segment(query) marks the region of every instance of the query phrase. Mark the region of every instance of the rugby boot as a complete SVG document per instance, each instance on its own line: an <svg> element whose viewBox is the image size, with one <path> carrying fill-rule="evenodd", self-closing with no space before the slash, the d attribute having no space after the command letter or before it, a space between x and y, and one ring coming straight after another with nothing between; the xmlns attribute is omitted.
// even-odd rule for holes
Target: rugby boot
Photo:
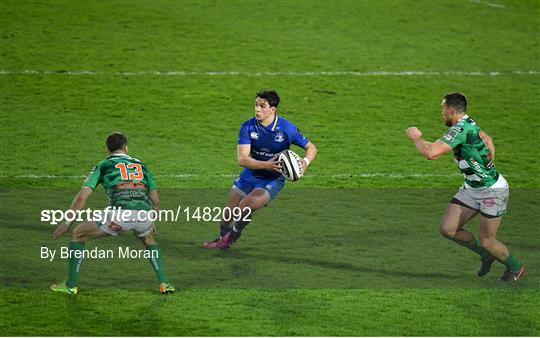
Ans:
<svg viewBox="0 0 540 338"><path fill-rule="evenodd" d="M171 294L175 292L175 289L171 284L167 283L160 283L159 286L159 290L160 294Z"/></svg>
<svg viewBox="0 0 540 338"><path fill-rule="evenodd" d="M226 236L221 237L219 241L218 242L217 247L221 249L227 249L234 244L241 234L241 232L236 232L232 230L225 235Z"/></svg>
<svg viewBox="0 0 540 338"><path fill-rule="evenodd" d="M209 249L218 248L218 246L217 245L220 239L220 237L218 237L214 239L203 243L202 246L204 248Z"/></svg>
<svg viewBox="0 0 540 338"><path fill-rule="evenodd" d="M480 268L477 273L478 278L479 277L482 277L486 275L491 269L491 267L494 261L495 261L495 257L491 256L481 260L481 264Z"/></svg>
<svg viewBox="0 0 540 338"><path fill-rule="evenodd" d="M78 288L76 287L68 287L66 281L63 282L59 284L55 284L51 285L50 289L55 292L60 292L72 295L74 295L78 293Z"/></svg>
<svg viewBox="0 0 540 338"><path fill-rule="evenodd" d="M499 281L503 282L508 283L516 282L523 277L526 271L524 267L522 266L521 268L516 271L513 271L509 269L506 270L500 278Z"/></svg>

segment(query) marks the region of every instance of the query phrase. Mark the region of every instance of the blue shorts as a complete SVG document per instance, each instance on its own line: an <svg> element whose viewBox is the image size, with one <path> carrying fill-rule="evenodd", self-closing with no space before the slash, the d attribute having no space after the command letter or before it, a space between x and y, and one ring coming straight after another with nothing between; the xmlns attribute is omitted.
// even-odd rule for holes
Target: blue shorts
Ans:
<svg viewBox="0 0 540 338"><path fill-rule="evenodd" d="M247 195L255 189L257 188L264 189L269 195L271 199L275 198L284 185L285 183L285 178L281 176L275 178L271 178L255 177L249 169L244 169L240 174L235 180L233 184L233 188Z"/></svg>

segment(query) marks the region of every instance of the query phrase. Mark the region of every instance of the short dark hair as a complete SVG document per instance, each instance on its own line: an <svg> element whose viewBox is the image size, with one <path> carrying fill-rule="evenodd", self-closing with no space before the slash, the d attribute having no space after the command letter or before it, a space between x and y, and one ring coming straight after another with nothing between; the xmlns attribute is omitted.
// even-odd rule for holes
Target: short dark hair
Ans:
<svg viewBox="0 0 540 338"><path fill-rule="evenodd" d="M446 95L445 94L444 100L446 105L455 109L459 112L466 112L467 106L467 100L464 94L457 92L453 92L455 93L450 93Z"/></svg>
<svg viewBox="0 0 540 338"><path fill-rule="evenodd" d="M106 142L107 148L109 152L113 152L117 150L120 150L126 147L128 142L126 137L123 133L119 132L114 132L107 137Z"/></svg>
<svg viewBox="0 0 540 338"><path fill-rule="evenodd" d="M271 108L272 107L278 107L280 101L280 97L279 96L275 90L262 90L258 92L257 91L256 98L259 98L267 100Z"/></svg>

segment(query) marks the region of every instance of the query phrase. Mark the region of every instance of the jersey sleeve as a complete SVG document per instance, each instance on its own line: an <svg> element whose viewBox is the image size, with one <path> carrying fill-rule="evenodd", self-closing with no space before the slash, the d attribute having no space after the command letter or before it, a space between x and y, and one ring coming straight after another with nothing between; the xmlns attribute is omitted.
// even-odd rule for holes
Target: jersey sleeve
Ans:
<svg viewBox="0 0 540 338"><path fill-rule="evenodd" d="M289 135L290 143L298 146L302 148L303 148L309 143L309 139L303 135L300 131L295 125L291 123L289 126Z"/></svg>
<svg viewBox="0 0 540 338"><path fill-rule="evenodd" d="M448 129L448 131L439 139L441 140L449 145L453 148L454 148L461 144L466 142L466 134L465 129L459 126L453 126Z"/></svg>
<svg viewBox="0 0 540 338"><path fill-rule="evenodd" d="M245 124L244 122L240 128L238 138L238 143L236 144L251 144L250 136L249 133L248 126L247 121Z"/></svg>
<svg viewBox="0 0 540 338"><path fill-rule="evenodd" d="M99 163L93 167L90 172L83 185L83 186L88 187L92 189L94 189L102 182L101 167L101 163Z"/></svg>

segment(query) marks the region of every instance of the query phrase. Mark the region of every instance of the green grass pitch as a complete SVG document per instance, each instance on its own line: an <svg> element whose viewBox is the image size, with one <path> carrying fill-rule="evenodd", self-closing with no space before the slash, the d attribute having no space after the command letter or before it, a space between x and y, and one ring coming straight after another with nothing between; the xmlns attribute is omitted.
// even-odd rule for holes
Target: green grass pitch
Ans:
<svg viewBox="0 0 540 338"><path fill-rule="evenodd" d="M536 1L252 1L1 1L0 6L1 42L0 87L0 208L1 244L0 329L1 335L211 336L292 335L314 336L403 335L539 336L540 332L540 221L540 164L540 4ZM302 181L287 184L276 200L256 214L237 245L227 251L204 251L199 244L215 235L217 223L180 221L160 223L157 238L164 252L167 272L178 292L171 296L158 296L151 266L144 260L85 260L80 277L80 294L73 298L51 293L47 287L67 276L67 262L59 258L50 262L39 257L42 245L55 249L68 243L67 236L56 242L50 239L54 226L39 221L40 209L66 209L90 168L104 156L104 138L118 129L128 134L130 153L146 162L156 176L164 209L179 206L221 206L238 168L234 159L238 126L252 115L255 91L274 87L283 99L278 112L295 123L319 147L319 155ZM436 140L444 131L439 105L444 93L462 90L468 97L470 114L494 140L497 149L496 164L512 186L509 207L498 236L528 268L528 274L518 285L502 285L496 281L504 267L499 264L483 279L476 278L477 257L439 236L437 228L445 206L462 181L450 155L429 163L418 154L403 132L408 126L419 126L427 140ZM88 242L88 248L141 247L131 235ZM107 202L100 187L89 200L89 207L100 208ZM477 233L477 223L471 222L468 228Z"/></svg>

